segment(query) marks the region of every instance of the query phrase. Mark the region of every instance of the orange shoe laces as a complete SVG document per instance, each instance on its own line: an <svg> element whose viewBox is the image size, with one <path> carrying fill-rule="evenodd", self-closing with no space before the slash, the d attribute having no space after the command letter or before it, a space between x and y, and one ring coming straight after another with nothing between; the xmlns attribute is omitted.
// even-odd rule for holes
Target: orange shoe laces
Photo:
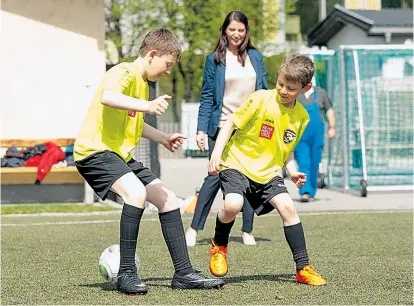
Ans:
<svg viewBox="0 0 414 306"><path fill-rule="evenodd" d="M225 257L227 257L227 248L223 246L217 246L212 240L212 246L209 250L208 253L212 256L216 256L220 254L224 256Z"/></svg>

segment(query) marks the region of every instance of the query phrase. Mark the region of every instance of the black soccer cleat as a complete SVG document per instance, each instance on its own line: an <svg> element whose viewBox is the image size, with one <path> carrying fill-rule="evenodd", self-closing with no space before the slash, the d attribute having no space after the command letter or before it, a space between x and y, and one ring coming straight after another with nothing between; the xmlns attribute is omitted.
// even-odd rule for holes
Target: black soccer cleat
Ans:
<svg viewBox="0 0 414 306"><path fill-rule="evenodd" d="M124 273L119 276L117 280L117 286L118 290L124 293L131 295L136 295L145 294L148 292L148 288L141 280L136 273Z"/></svg>
<svg viewBox="0 0 414 306"><path fill-rule="evenodd" d="M183 290L188 289L221 289L225 283L223 279L210 279L205 277L198 271L193 271L195 272L182 276L175 273L171 283L171 289L179 289Z"/></svg>

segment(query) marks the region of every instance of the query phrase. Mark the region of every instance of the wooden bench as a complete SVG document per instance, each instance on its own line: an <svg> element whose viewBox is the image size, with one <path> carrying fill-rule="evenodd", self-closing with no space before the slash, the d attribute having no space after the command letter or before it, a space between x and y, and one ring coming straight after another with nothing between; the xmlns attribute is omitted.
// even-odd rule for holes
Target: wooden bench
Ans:
<svg viewBox="0 0 414 306"><path fill-rule="evenodd" d="M1 173L1 185L33 184L36 181L37 167L17 167L13 168L3 167ZM42 183L47 184L65 184L69 183L74 184L82 184L83 180L76 168L77 167L66 167L58 168L52 167L51 171L46 176ZM1 141L1 148L9 148L11 145L19 148L30 147L47 142L52 142L61 147L65 147L74 142L76 139L63 139L32 139L28 140L18 139L9 139Z"/></svg>
<svg viewBox="0 0 414 306"><path fill-rule="evenodd" d="M37 167L19 167L11 168L5 167L1 168L1 179L2 193L9 191L8 194L18 197L20 193L25 200L24 194L31 190L36 193L43 192L49 192L54 189L54 193L61 193L65 189L70 192L74 192L76 186L78 197L79 199L79 187L82 187L82 200L86 203L93 203L94 199L93 193L82 177L74 166L66 167L53 167L43 180L41 185L34 185L37 173ZM12 146L19 148L31 147L48 142L52 142L61 147L65 147L74 142L75 138L60 138L56 139L9 139L1 140L1 148L8 148ZM77 200L72 196L68 196L68 200ZM43 189L39 186L45 186ZM2 204L4 202L2 195Z"/></svg>
<svg viewBox="0 0 414 306"><path fill-rule="evenodd" d="M37 173L37 167L19 167L13 168L3 167L1 171L1 184L4 185L32 184L35 182ZM65 167L63 168L52 168L50 172L46 176L42 183L43 184L83 184L83 179L80 175L75 167Z"/></svg>

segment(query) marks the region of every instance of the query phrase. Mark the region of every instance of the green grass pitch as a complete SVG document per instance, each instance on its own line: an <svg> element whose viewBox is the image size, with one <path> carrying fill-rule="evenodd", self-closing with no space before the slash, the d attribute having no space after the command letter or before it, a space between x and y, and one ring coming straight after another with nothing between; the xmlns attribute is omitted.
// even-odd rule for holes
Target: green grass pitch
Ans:
<svg viewBox="0 0 414 306"><path fill-rule="evenodd" d="M150 288L148 295L131 297L119 293L101 279L98 267L98 260L103 249L112 244L118 243L119 215L64 217L32 217L2 218L1 304L47 304L52 305L73 304L179 304L218 305L243 304L247 305L282 304L413 304L413 213L409 212L310 214L301 216L304 227L311 262L327 280L328 284L322 287L313 287L295 283L294 266L290 251L285 240L280 218L275 214L255 218L254 232L258 246L244 246L241 241L241 218L239 217L233 229L229 246L229 261L230 269L224 289L208 291L172 291L169 287L173 271L171 262L161 232L157 214L145 215L140 230L138 254L141 260L141 275ZM216 220L212 217L207 220L206 229L199 234L199 244L189 250L193 265L208 276L208 248ZM185 228L191 223L190 215L184 215Z"/></svg>

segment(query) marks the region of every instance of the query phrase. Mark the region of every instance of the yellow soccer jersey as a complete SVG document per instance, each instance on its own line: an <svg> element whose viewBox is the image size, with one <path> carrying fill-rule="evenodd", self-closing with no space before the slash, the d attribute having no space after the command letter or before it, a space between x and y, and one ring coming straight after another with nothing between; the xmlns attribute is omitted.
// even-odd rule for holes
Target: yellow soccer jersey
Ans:
<svg viewBox="0 0 414 306"><path fill-rule="evenodd" d="M276 90L259 90L250 95L246 103L244 104L230 117L237 129L224 150L222 157L224 164L223 169L230 168L235 169L242 173L252 180L261 184L265 184L277 175L281 175L280 171L290 154L294 149L302 135L309 121L309 116L306 110L298 101L292 109L287 108L279 102L279 97Z"/></svg>
<svg viewBox="0 0 414 306"><path fill-rule="evenodd" d="M112 151L118 154L127 162L131 159L131 152L137 145L142 135L144 119L144 114L140 112L121 110L106 106L101 103L101 97L103 92L107 90L144 100L148 100L149 96L149 91L148 84L142 77L140 73L139 66L135 63L122 63L113 67L107 71L93 99L74 146L74 157L75 161L83 159L94 153L106 150Z"/></svg>

